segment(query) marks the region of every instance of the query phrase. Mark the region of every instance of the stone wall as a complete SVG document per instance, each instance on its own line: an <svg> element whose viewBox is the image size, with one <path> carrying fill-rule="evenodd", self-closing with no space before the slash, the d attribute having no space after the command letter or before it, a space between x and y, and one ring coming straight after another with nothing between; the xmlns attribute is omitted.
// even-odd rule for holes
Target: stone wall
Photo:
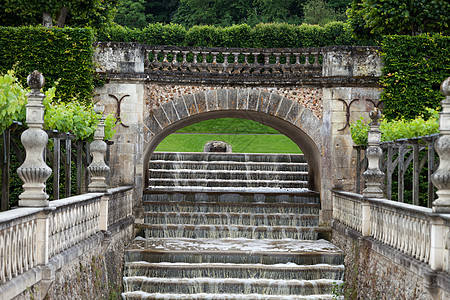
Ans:
<svg viewBox="0 0 450 300"><path fill-rule="evenodd" d="M339 292L347 299L394 299L415 300L424 299L442 300L450 298L450 288L448 284L448 276L441 272L433 272L428 265L398 251L371 238L364 238L357 232L335 221L333 227L332 242L345 252L345 287Z"/></svg>
<svg viewBox="0 0 450 300"><path fill-rule="evenodd" d="M377 47L329 47L313 49L316 56L320 54L323 58L323 63L308 66L278 65L257 66L242 64L235 64L224 65L216 62L201 64L181 64L176 61L165 60L160 62L148 60L149 54L163 50L164 57L176 49L147 45L120 43L98 43L95 58L98 65L97 71L105 75L110 80L105 86L95 89L99 100L107 106L107 112L115 113L121 120L111 151L112 185L131 184L135 186L134 215L140 219L141 214L140 205L142 190L145 185L145 153L155 142L159 143L170 130L174 131L177 126L169 122L169 126L155 122L158 131L164 131L156 136L145 122L156 113L164 114L169 113L158 109L164 105L186 96L219 89L236 90L248 89L271 93L288 99L296 103L320 120L320 138L316 146L321 157L321 187L322 213L321 220L328 224L331 219L332 204L329 190L336 188L354 189L355 152L351 138L348 123L357 119L361 114L365 115L374 105L378 105L380 90L377 82L381 72L381 61ZM197 50L203 53L227 52L227 48L213 49L203 48ZM301 53L312 49L282 49L286 54ZM256 73L251 70L269 67L273 69L272 73ZM254 49L248 53L256 51L275 52L281 49ZM233 115L236 110L228 109L228 117ZM183 47L183 51L193 51ZM311 66L315 72L308 71ZM176 113L172 107L170 113Z"/></svg>

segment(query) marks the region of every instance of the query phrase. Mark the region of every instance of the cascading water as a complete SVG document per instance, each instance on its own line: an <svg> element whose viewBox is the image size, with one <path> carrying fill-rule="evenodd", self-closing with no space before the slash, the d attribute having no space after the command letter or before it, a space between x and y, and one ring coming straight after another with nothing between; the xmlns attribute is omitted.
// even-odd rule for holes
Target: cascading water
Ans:
<svg viewBox="0 0 450 300"><path fill-rule="evenodd" d="M307 164L302 155L270 154L196 153L154 153L151 159L149 189L145 191L143 207L145 212L141 234L125 252L126 258L123 299L332 299L332 285L342 283L344 270L342 251L326 241L319 238L326 228L318 227L319 195L306 189L308 173Z"/></svg>

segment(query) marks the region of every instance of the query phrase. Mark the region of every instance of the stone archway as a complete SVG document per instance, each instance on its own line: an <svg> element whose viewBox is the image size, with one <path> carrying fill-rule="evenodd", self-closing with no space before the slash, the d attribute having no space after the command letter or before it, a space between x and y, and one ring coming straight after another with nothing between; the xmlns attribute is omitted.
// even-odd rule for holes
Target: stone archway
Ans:
<svg viewBox="0 0 450 300"><path fill-rule="evenodd" d="M210 119L232 117L250 119L271 127L285 135L295 142L303 152L308 162L309 168L309 188L321 192L321 131L322 123L310 110L291 100L273 93L250 89L219 89L193 94L189 94L164 104L153 111L150 116L144 122L150 134L150 139L146 147L143 164L144 170L144 189L147 185L148 179L148 165L151 155L156 147L165 137L179 129L191 124Z"/></svg>

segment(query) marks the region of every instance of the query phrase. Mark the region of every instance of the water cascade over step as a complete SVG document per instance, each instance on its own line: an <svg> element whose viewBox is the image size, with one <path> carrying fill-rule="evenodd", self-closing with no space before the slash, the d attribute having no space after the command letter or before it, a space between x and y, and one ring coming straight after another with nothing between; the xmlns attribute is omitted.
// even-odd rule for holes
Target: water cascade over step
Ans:
<svg viewBox="0 0 450 300"><path fill-rule="evenodd" d="M144 224L140 226L142 234L126 249L123 299L333 299L333 286L342 283L344 269L342 251L321 237L329 233L329 228L318 226L320 202L318 193L307 189L308 167L303 155L284 154L186 153L154 153L150 162L149 188L143 194Z"/></svg>

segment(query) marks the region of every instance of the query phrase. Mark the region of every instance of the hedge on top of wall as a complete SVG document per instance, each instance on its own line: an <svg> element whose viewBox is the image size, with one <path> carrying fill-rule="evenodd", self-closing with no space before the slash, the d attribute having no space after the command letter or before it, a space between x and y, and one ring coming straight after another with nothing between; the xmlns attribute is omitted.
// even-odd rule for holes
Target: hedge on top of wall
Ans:
<svg viewBox="0 0 450 300"><path fill-rule="evenodd" d="M208 25L194 26L186 30L183 26L176 24L172 24L164 25L159 23L151 24L142 29L132 29L123 27L119 25L106 28L100 32L97 38L100 41L127 42L137 42L142 44L155 45L190 46L219 47L239 47L262 48L287 48L316 47L338 45L367 45L372 43L370 42L357 40L351 37L351 30L347 23L340 22L332 22L324 26L304 24L300 25L295 25L284 23L275 23L259 24L253 27L246 24L235 25L227 27L221 27Z"/></svg>
<svg viewBox="0 0 450 300"><path fill-rule="evenodd" d="M94 35L92 29L70 28L53 28L49 29L40 26L36 27L0 27L0 74L4 74L13 67L16 75L25 86L27 75L36 69L45 76L46 82L45 87L49 88L58 82L57 93L56 97L66 102L76 99L80 102L88 103L92 97L94 87L93 82L94 75L92 62Z"/></svg>
<svg viewBox="0 0 450 300"><path fill-rule="evenodd" d="M440 91L440 85L446 78L450 76L450 36L431 35L407 36L395 36L385 36L382 42L383 49L382 56L384 63L383 74L380 81L384 89L381 98L384 102L385 106L384 113L389 120L401 118L406 119L412 119L426 113L425 108L437 109L443 97Z"/></svg>

